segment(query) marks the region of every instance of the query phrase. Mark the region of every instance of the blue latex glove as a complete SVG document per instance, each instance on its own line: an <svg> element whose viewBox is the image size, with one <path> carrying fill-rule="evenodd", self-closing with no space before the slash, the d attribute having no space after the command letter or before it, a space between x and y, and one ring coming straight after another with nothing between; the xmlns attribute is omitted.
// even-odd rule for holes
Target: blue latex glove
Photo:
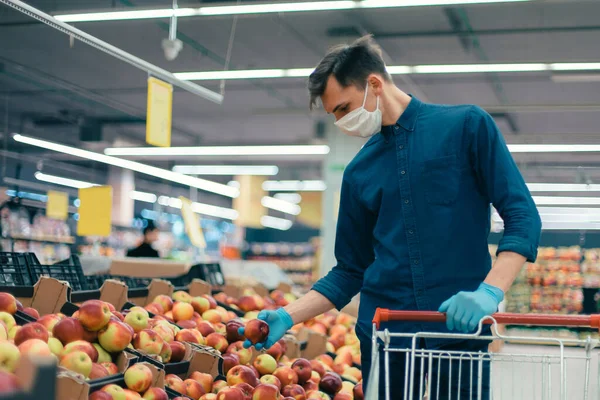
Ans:
<svg viewBox="0 0 600 400"><path fill-rule="evenodd" d="M503 300L504 296L503 290L483 282L475 292L460 292L444 302L439 308L439 312L446 313L446 323L447 327L450 331L455 330L466 333L473 332L476 330L479 322L483 317L491 315L497 311L499 303Z"/></svg>
<svg viewBox="0 0 600 400"><path fill-rule="evenodd" d="M269 326L269 334L267 340L263 343L258 343L254 346L257 350L268 349L281 339L285 334L293 325L293 321L291 317L282 307L274 311L272 310L264 310L259 313L257 318L266 322ZM253 346L249 340L245 340L243 346L246 348ZM244 328L242 327L237 330L240 335L244 335Z"/></svg>

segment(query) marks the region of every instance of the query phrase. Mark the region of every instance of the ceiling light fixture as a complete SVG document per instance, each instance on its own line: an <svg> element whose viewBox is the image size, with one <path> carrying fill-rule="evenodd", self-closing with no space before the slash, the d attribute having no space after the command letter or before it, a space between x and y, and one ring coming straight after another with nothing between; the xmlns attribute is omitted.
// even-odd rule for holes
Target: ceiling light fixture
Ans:
<svg viewBox="0 0 600 400"><path fill-rule="evenodd" d="M156 203L157 199L157 197L155 194L137 191L131 191L129 195L130 199L143 202L152 203Z"/></svg>
<svg viewBox="0 0 600 400"><path fill-rule="evenodd" d="M600 145L584 144L511 144L507 145L510 152L515 153L554 153L558 152L562 153L573 152L600 152Z"/></svg>
<svg viewBox="0 0 600 400"><path fill-rule="evenodd" d="M234 220L238 218L239 214L236 210L197 202L193 202L191 206L192 210L193 211L199 214L225 219ZM164 206L181 209L182 205L182 201L178 198L166 196L158 196L158 204Z"/></svg>
<svg viewBox="0 0 600 400"><path fill-rule="evenodd" d="M260 220L261 225L265 227L270 228L281 230L289 230L293 224L293 222L289 220L270 216L262 216Z"/></svg>
<svg viewBox="0 0 600 400"><path fill-rule="evenodd" d="M595 192L600 191L600 184L568 184L546 183L528 183L527 186L531 192Z"/></svg>
<svg viewBox="0 0 600 400"><path fill-rule="evenodd" d="M290 203L286 201L267 196L264 196L261 200L261 204L265 207L274 210L293 215L299 215L301 211L301 207L296 204Z"/></svg>
<svg viewBox="0 0 600 400"><path fill-rule="evenodd" d="M572 197L550 196L533 196L533 199L536 205L600 205L600 197Z"/></svg>
<svg viewBox="0 0 600 400"><path fill-rule="evenodd" d="M220 175L232 176L239 175L266 176L276 176L280 169L276 166L266 165L175 165L172 170L179 173L191 175L211 175L215 176Z"/></svg>
<svg viewBox="0 0 600 400"><path fill-rule="evenodd" d="M51 175L43 173L39 171L34 174L34 176L36 179L44 182L51 183L58 185L70 187L80 189L84 188L88 188L96 186L101 186L99 185L88 182L72 179Z"/></svg>
<svg viewBox="0 0 600 400"><path fill-rule="evenodd" d="M287 2L259 4L249 4L230 6L209 6L194 8L163 9L107 12L98 12L56 15L55 18L64 22L84 22L147 19L169 18L174 15L178 17L196 17L264 14L298 12L330 11L341 10L387 8L456 5L526 2L531 0L394 0L375 0L353 1L344 0L342 1L325 1Z"/></svg>
<svg viewBox="0 0 600 400"><path fill-rule="evenodd" d="M16 134L12 137L15 141L50 150L111 165L174 182L210 192L233 198L239 196L239 190L222 184L182 174L140 163L109 156L69 146Z"/></svg>
<svg viewBox="0 0 600 400"><path fill-rule="evenodd" d="M270 192L289 191L297 192L300 191L322 191L326 190L326 186L325 182L318 180L308 180L306 181L265 181L262 186L263 190Z"/></svg>
<svg viewBox="0 0 600 400"><path fill-rule="evenodd" d="M302 196L298 193L276 193L273 197L277 199L283 200L293 204L299 204L302 200Z"/></svg>
<svg viewBox="0 0 600 400"><path fill-rule="evenodd" d="M479 73L510 73L556 71L600 71L600 62L582 62L580 63L510 63L488 64L463 64L431 65L414 65L386 66L387 71L393 75L420 74L456 74ZM179 79L198 81L246 79L269 79L307 77L313 72L315 68L295 68L291 69L265 69L222 71L181 72L173 74Z"/></svg>
<svg viewBox="0 0 600 400"><path fill-rule="evenodd" d="M166 156L170 157L175 156L269 156L274 155L278 156L297 155L326 155L331 151L328 145L272 145L270 146L213 146L191 147L170 147L166 148L156 147L146 147L128 148L124 147L114 148L105 148L104 153L109 156Z"/></svg>

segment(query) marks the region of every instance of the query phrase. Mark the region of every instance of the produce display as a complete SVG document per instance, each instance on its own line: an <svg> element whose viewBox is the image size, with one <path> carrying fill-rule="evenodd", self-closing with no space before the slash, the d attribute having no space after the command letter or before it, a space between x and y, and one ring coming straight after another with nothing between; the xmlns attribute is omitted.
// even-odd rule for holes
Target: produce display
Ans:
<svg viewBox="0 0 600 400"><path fill-rule="evenodd" d="M358 340L354 331L355 319L345 314L328 313L293 328L294 333L306 329L331 336L326 347L333 355L322 354L312 359L286 357L287 345L284 338L263 353L242 347L243 340L248 339L254 343L263 342L268 334L268 324L255 318L260 310L273 309L287 304L295 297L277 290L262 298L251 289L245 289L241 297L236 299L221 293L214 295L192 296L184 291L177 291L170 295L158 295L145 307L135 306L118 312L112 304L98 300L84 301L71 316L58 313L41 316L34 308L24 308L10 293L0 293L0 378L8 382L16 379L13 374L21 356L25 354L55 356L58 364L90 382L122 373L124 385L108 384L90 394L90 400L114 399L168 399L167 389L179 392L181 399L210 400L330 399L335 400L363 399ZM119 371L117 358L127 347L167 365L182 360L189 343L210 346L222 354L224 379L216 379L212 374L196 371L185 377L167 373L163 387L152 385L152 373L146 363L136 363ZM18 326L15 318L18 309L37 320ZM244 326L244 336L238 332ZM240 310L241 318L233 310ZM229 310L219 304L228 305Z"/></svg>

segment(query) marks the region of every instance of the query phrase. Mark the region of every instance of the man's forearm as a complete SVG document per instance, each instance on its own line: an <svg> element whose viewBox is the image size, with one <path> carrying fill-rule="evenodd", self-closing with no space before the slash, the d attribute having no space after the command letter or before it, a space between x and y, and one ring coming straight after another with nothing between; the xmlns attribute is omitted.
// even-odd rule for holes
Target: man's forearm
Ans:
<svg viewBox="0 0 600 400"><path fill-rule="evenodd" d="M485 283L497 287L506 293L511 286L526 262L526 258L516 252L504 251L499 254L495 263L485 279Z"/></svg>
<svg viewBox="0 0 600 400"><path fill-rule="evenodd" d="M284 308L291 316L294 324L297 324L306 321L334 308L334 304L317 291L311 290L306 295L284 307Z"/></svg>

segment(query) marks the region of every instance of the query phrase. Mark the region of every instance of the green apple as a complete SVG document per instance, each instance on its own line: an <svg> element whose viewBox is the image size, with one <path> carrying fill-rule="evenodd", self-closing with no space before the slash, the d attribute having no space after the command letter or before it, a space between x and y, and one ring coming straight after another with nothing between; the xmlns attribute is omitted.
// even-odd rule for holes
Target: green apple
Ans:
<svg viewBox="0 0 600 400"><path fill-rule="evenodd" d="M63 346L61 342L57 338L51 337L48 340L48 345L50 349L50 350L55 356L60 357L63 351Z"/></svg>
<svg viewBox="0 0 600 400"><path fill-rule="evenodd" d="M132 327L136 333L148 328L149 322L149 316L148 312L144 309L140 307L133 307L125 317L123 321Z"/></svg>
<svg viewBox="0 0 600 400"><path fill-rule="evenodd" d="M13 316L13 315L10 314L6 312L2 311L1 313L0 311L0 321L4 322L5 325L8 332L15 326L16 326L16 322Z"/></svg>
<svg viewBox="0 0 600 400"><path fill-rule="evenodd" d="M98 363L108 362L112 362L112 358L108 352L99 344L97 343L93 343L94 348L97 350L98 354Z"/></svg>
<svg viewBox="0 0 600 400"><path fill-rule="evenodd" d="M88 378L91 372L92 368L92 360L85 352L81 351L74 351L63 356L60 360L60 366L64 367L74 372L81 374L86 378Z"/></svg>
<svg viewBox="0 0 600 400"><path fill-rule="evenodd" d="M0 341L0 371L11 372L11 373L15 371L18 362L20 358L20 353L19 349L15 345L8 341Z"/></svg>

